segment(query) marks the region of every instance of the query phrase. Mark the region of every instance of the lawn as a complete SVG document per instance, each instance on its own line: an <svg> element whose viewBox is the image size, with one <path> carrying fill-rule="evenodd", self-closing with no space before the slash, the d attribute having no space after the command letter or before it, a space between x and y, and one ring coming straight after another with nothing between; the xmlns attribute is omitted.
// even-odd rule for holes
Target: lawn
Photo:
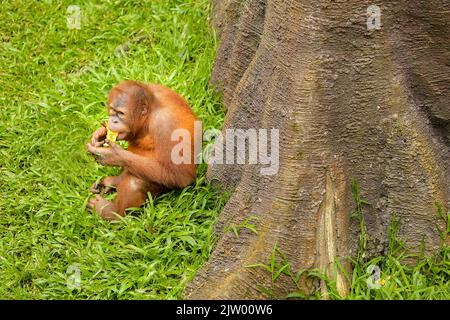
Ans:
<svg viewBox="0 0 450 320"><path fill-rule="evenodd" d="M85 145L91 134L107 116L105 104L107 92L115 84L124 79L162 83L181 93L188 101L206 128L221 128L224 114L218 97L208 85L217 41L208 24L209 6L208 0L194 1L17 1L2 2L0 8L0 163L0 182L2 193L0 200L0 299L179 299L185 285L209 256L213 243L212 226L225 201L225 197L204 182L205 166L199 167L197 183L183 190L174 191L146 204L143 208L120 222L111 224L87 212L85 206L90 195L88 189L95 180L118 170L100 166L86 153ZM80 9L80 29L68 29L68 6L76 4Z"/></svg>

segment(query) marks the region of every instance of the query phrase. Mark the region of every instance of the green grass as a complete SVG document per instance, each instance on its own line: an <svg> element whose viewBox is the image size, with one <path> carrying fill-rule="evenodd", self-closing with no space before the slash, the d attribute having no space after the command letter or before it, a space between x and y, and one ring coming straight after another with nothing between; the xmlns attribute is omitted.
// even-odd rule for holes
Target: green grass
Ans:
<svg viewBox="0 0 450 320"><path fill-rule="evenodd" d="M360 238L358 254L352 262L353 271L351 276L346 275L351 284L350 293L347 299L374 299L378 300L405 299L424 299L428 300L435 299L450 300L450 248L447 244L447 239L450 235L449 229L450 225L449 214L443 215L441 206L437 205L437 216L445 222L446 230L440 230L441 240L441 249L433 256L424 256L422 247L418 254L412 254L406 250L405 245L398 237L398 231L401 222L393 214L388 231L389 246L386 255L368 259L365 255L367 238L364 219L362 213L363 206L369 204L360 197L359 187L356 182L352 180L352 189L356 207L353 216L360 221ZM379 269L379 275L374 276L372 271L375 267ZM335 291L334 296L338 296Z"/></svg>
<svg viewBox="0 0 450 320"><path fill-rule="evenodd" d="M336 283L319 270L304 270L294 271L279 245L275 245L267 262L246 266L250 268L260 268L266 271L273 285L269 288L261 286L257 287L261 292L273 299L324 299L323 293L319 290L319 282L323 280L327 287L328 299L339 300L343 299L354 300L450 300L450 250L449 246L443 246L436 255L427 257L419 255L414 256L406 254L401 245L395 251L389 250L387 255L359 261L355 259L352 263L352 275L347 275L339 263L335 263L336 270L342 270L351 284L347 297L341 296L336 289ZM286 296L281 296L276 293L276 283L280 277L286 277L298 289ZM380 275L379 279L373 279L372 268L378 268ZM301 281L303 279L307 285L309 292L305 288Z"/></svg>
<svg viewBox="0 0 450 320"><path fill-rule="evenodd" d="M271 287L257 286L260 292L273 299L323 299L324 296L320 289L320 282L326 285L328 299L339 300L345 299L352 300L450 300L450 247L446 244L450 233L450 213L444 215L442 207L437 204L437 216L445 222L446 229L440 230L442 243L439 252L431 256L424 256L423 249L417 254L413 254L407 251L404 244L398 237L400 222L394 214L388 230L389 246L386 255L370 258L366 258L366 244L368 237L366 233L365 223L362 211L363 205L369 205L367 201L361 199L359 187L356 182L352 180L352 190L355 203L355 210L351 216L359 221L360 227L360 238L358 251L354 258L348 257L352 268L352 273L348 274L339 261L334 262L335 272L341 271L350 286L347 296L341 296L336 287L336 282L320 270L314 269L293 270L289 261L282 249L282 245L275 243L272 252L266 261L247 266L247 268L258 268L264 270L270 278ZM277 282L280 277L285 277L297 289L286 296L281 296L277 292ZM380 273L374 274L374 269Z"/></svg>
<svg viewBox="0 0 450 320"><path fill-rule="evenodd" d="M85 206L89 196L88 188L98 178L119 171L99 166L85 151L85 145L91 134L107 116L105 104L107 91L122 79L132 79L165 84L183 95L203 122L205 128L222 128L223 115L220 101L208 84L217 42L208 27L209 4L207 0L187 1L74 1L3 1L0 10L0 182L2 193L0 200L0 299L167 299L180 298L183 288L208 257L213 244L212 226L227 198L205 183L205 166L200 166L197 183L181 191L174 191L146 204L144 208L120 222L111 224L86 211ZM67 7L74 4L81 8L81 30L68 30L66 23ZM79 288L68 286L74 274L70 266L79 267L81 284ZM114 54L115 49L130 40L127 55L118 56Z"/></svg>
<svg viewBox="0 0 450 320"><path fill-rule="evenodd" d="M396 239L396 235L392 234L391 240L394 240L386 256L381 256L370 259L352 260L352 275L347 274L338 262L335 263L335 270L341 270L351 285L347 296L341 296L336 288L336 283L321 271L316 269L294 271L282 249L277 243L275 245L267 261L247 266L249 268L260 268L266 272L271 282L271 287L258 286L258 290L270 298L275 299L324 299L323 293L319 289L319 285L322 280L327 286L328 299L339 300L343 299L354 300L450 300L450 247L443 245L440 251L435 256L408 255L404 249L404 245ZM281 296L277 292L277 282L280 277L286 277L297 290L285 296ZM379 278L375 278L371 272L375 267L380 271ZM391 227L390 232L397 232L398 225L396 221ZM305 282L308 288L303 287Z"/></svg>

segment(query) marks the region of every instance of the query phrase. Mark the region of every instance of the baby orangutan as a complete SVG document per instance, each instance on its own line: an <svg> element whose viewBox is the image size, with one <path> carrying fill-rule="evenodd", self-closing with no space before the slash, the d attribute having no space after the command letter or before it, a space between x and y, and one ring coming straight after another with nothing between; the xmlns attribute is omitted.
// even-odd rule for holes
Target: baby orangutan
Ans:
<svg viewBox="0 0 450 320"><path fill-rule="evenodd" d="M90 200L87 206L90 211L94 211L105 219L112 220L119 218L116 214L124 217L127 208L139 207L146 201L148 191L153 197L171 189L184 187L192 183L196 177L196 166L194 162L194 124L196 117L187 103L181 96L165 86L156 84L145 84L135 81L126 80L120 83L111 90L108 97L108 108L109 114L108 129L117 134L117 140L128 140L128 149L123 149L113 141L105 140L107 135L107 128L101 127L93 133L91 140L87 145L88 152L94 155L97 161L103 165L123 167L121 175L107 177L92 186L90 191L97 194L95 198ZM190 141L186 144L190 150L190 161L181 162L172 160L172 151L179 141L172 141L172 133L178 129L183 129L189 132ZM99 194L109 192L113 188L117 188L117 195L114 202L105 199ZM181 149L180 154L186 149Z"/></svg>

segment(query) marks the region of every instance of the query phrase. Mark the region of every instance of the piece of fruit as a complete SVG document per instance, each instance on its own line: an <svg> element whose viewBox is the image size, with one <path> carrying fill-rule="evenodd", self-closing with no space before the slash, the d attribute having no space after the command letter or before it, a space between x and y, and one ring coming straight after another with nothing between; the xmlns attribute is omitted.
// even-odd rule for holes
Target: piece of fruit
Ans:
<svg viewBox="0 0 450 320"><path fill-rule="evenodd" d="M108 128L107 129L107 136L106 138L108 141L115 142L117 138L118 134L118 132L113 131Z"/></svg>
<svg viewBox="0 0 450 320"><path fill-rule="evenodd" d="M108 141L115 142L117 139L119 133L111 130L109 129L108 125L106 125L107 133L106 140ZM105 141L104 146L104 147L108 147L108 145Z"/></svg>

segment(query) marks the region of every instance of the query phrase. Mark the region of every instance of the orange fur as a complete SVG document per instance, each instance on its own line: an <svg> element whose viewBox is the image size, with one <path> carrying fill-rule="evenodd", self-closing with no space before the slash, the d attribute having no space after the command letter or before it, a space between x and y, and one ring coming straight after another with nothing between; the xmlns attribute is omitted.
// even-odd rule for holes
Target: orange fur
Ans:
<svg viewBox="0 0 450 320"><path fill-rule="evenodd" d="M112 89L108 98L110 117L118 125L127 132L124 140L128 140L128 149L124 150L112 145L112 150L117 153L112 156L96 146L103 136L104 130L100 129L94 134L88 149L91 153L104 156L103 162L109 165L120 165L124 171L117 177L109 177L104 179L100 187L117 187L117 196L114 202L110 202L99 196L89 202L88 207L95 210L106 219L114 219L114 211L123 217L127 208L141 206L145 201L148 192L155 196L174 188L182 188L193 182L196 177L196 166L194 162L194 124L196 117L187 103L180 95L165 86L156 84L145 84L130 80L122 82ZM171 159L171 151L178 141L171 141L172 132L180 128L188 130L191 138L191 164L174 164ZM101 192L97 184L91 190L96 193ZM117 110L120 110L123 121L116 117ZM111 184L105 186L105 182Z"/></svg>

